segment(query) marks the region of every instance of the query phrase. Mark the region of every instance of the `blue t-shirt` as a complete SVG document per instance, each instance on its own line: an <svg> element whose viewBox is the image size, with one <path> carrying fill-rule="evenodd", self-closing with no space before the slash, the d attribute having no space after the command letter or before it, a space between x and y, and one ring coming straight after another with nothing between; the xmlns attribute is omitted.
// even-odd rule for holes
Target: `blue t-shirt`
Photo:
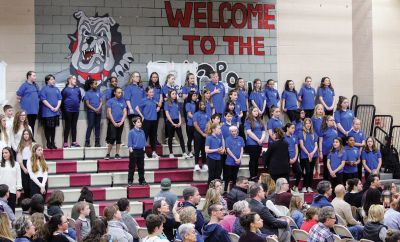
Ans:
<svg viewBox="0 0 400 242"><path fill-rule="evenodd" d="M199 89L197 85L190 85L188 86L184 85L183 87L182 85L182 94L188 94L193 91L194 92L197 94L199 94Z"/></svg>
<svg viewBox="0 0 400 242"><path fill-rule="evenodd" d="M334 99L335 94L334 90L333 90L328 87L323 87L318 89L318 97L320 97L321 96L323 100L328 107L332 106L333 102L333 97Z"/></svg>
<svg viewBox="0 0 400 242"><path fill-rule="evenodd" d="M116 97L112 97L107 103L107 107L111 109L111 113L113 118L116 123L121 122L123 117L123 112L124 110L127 106L125 101L122 97L118 99Z"/></svg>
<svg viewBox="0 0 400 242"><path fill-rule="evenodd" d="M302 140L304 146L308 152L308 153L312 152L318 143L318 137L315 133L313 134L312 134L309 132L308 131L304 137L304 133L302 132L299 138L299 140ZM300 159L308 159L308 158L307 154L302 150L304 149L300 149ZM313 158L316 158L318 154L318 152L315 152L313 156Z"/></svg>
<svg viewBox="0 0 400 242"><path fill-rule="evenodd" d="M282 94L282 99L286 100L285 101L285 103L284 108L288 110L296 110L298 109L297 98L297 92L293 91L290 91L284 90Z"/></svg>
<svg viewBox="0 0 400 242"><path fill-rule="evenodd" d="M321 117L317 118L313 116L311 119L313 124L314 131L320 138L322 134L321 133L321 125L323 121L323 118Z"/></svg>
<svg viewBox="0 0 400 242"><path fill-rule="evenodd" d="M40 93L40 97L41 101L47 100L47 101L52 107L56 107L58 103L62 98L61 93L57 87L48 85L43 87ZM60 109L56 112L51 111L45 104L41 104L42 110L42 117L46 118L51 117L58 116L60 113Z"/></svg>
<svg viewBox="0 0 400 242"><path fill-rule="evenodd" d="M216 89L220 89L220 93L212 95L212 101L214 105L215 111L215 112L219 114L223 114L225 107L224 105L225 89L224 85L220 82L219 82L215 84L211 81L206 84L205 88L211 92L212 92Z"/></svg>
<svg viewBox="0 0 400 242"><path fill-rule="evenodd" d="M283 126L283 124L281 120L279 119L277 119L273 117L271 117L268 122L267 127L268 130L272 130L273 134L274 133L274 129L277 128L282 128ZM269 142L273 142L272 138L270 136L269 138Z"/></svg>
<svg viewBox="0 0 400 242"><path fill-rule="evenodd" d="M169 114L172 120L178 120L179 118L179 106L177 102L176 101L172 101L171 105L167 100L164 104L164 110L169 112Z"/></svg>
<svg viewBox="0 0 400 242"><path fill-rule="evenodd" d="M213 109L215 108L211 107L211 103L207 101L205 103L205 112L211 117L213 113Z"/></svg>
<svg viewBox="0 0 400 242"><path fill-rule="evenodd" d="M360 130L359 131L355 131L352 129L351 129L348 134L349 137L354 137L356 143L361 143L366 140L366 138L364 132Z"/></svg>
<svg viewBox="0 0 400 242"><path fill-rule="evenodd" d="M243 138L237 135L236 137L230 136L227 139L226 137L225 144L226 148L229 148L230 150L236 158L240 158L241 150L245 145L244 142ZM229 153L227 153L227 157L225 163L226 165L231 166L240 166L240 164L236 164L235 161L232 156L229 155Z"/></svg>
<svg viewBox="0 0 400 242"><path fill-rule="evenodd" d="M21 97L20 101L21 109L25 110L27 114L38 114L39 112L39 88L36 83L31 84L27 81L25 81L19 88L16 93L17 96Z"/></svg>
<svg viewBox="0 0 400 242"><path fill-rule="evenodd" d="M333 171L339 167L343 161L346 161L346 153L343 149L341 153L341 154L337 151L330 152L328 155L328 160L330 160L330 164L331 168ZM343 173L343 168L337 172L338 173Z"/></svg>
<svg viewBox="0 0 400 242"><path fill-rule="evenodd" d="M197 123L197 124L202 131L205 132L206 127L207 123L210 119L210 116L206 113L201 111L197 111L193 116L193 123Z"/></svg>
<svg viewBox="0 0 400 242"><path fill-rule="evenodd" d="M103 96L105 102L107 103L108 100L112 98L113 89L115 88L110 87L104 91Z"/></svg>
<svg viewBox="0 0 400 242"><path fill-rule="evenodd" d="M91 89L85 93L84 100L87 101L85 100L89 101L90 105L95 108L98 108L100 106L100 102L102 97L102 95L99 90L95 90ZM95 112L92 109L88 108L87 107L87 111L90 112Z"/></svg>
<svg viewBox="0 0 400 242"><path fill-rule="evenodd" d="M238 89L238 98L237 102L238 102L241 108L241 111L247 111L248 92L247 91L242 89Z"/></svg>
<svg viewBox="0 0 400 242"><path fill-rule="evenodd" d="M64 108L65 111L68 112L79 112L80 105L81 99L82 101L82 96L80 88L78 86L70 87L68 87L68 86L64 88L61 93L62 97L62 101Z"/></svg>
<svg viewBox="0 0 400 242"><path fill-rule="evenodd" d="M234 113L232 119L232 124L236 125L240 124L240 120L241 121L238 114ZM225 117L221 117L221 122L226 122L226 121Z"/></svg>
<svg viewBox="0 0 400 242"><path fill-rule="evenodd" d="M253 128L251 128L251 124L250 121L246 120L244 126L246 131L250 129L259 140L261 138L264 131L265 131L265 127L264 126L261 122L255 121L254 125L256 126ZM248 135L247 134L246 144L249 145L258 145L259 147L259 144L253 139Z"/></svg>
<svg viewBox="0 0 400 242"><path fill-rule="evenodd" d="M138 149L144 149L144 148L146 144L145 134L143 130L141 129L132 128L129 132L128 137L128 146L129 148Z"/></svg>
<svg viewBox="0 0 400 242"><path fill-rule="evenodd" d="M225 140L229 137L231 136L229 129L233 124L232 125L233 121L231 124L229 124L225 122L224 122L221 127L221 132L223 136L223 137Z"/></svg>
<svg viewBox="0 0 400 242"><path fill-rule="evenodd" d="M195 113L196 109L196 102L195 104L192 100L191 102L187 102L185 105L185 110L187 114L190 112L192 115L192 117ZM187 116L187 125L189 126L193 126L193 118L189 117L189 116L188 114Z"/></svg>
<svg viewBox="0 0 400 242"><path fill-rule="evenodd" d="M129 115L133 114L136 115L138 114L135 109L135 107L139 105L141 101L145 98L145 94L144 89L136 84L130 84L126 86L124 92L124 97L126 101L130 101L132 109L133 109L133 113L130 113L130 111L128 108L128 113Z"/></svg>
<svg viewBox="0 0 400 242"><path fill-rule="evenodd" d="M347 161L353 163L357 161L359 157L359 149L356 147L352 147L346 146L345 145L344 150L346 153ZM348 164L347 163L344 167L344 173L356 173L358 169L357 166L352 166Z"/></svg>
<svg viewBox="0 0 400 242"><path fill-rule="evenodd" d="M222 138L218 136L215 136L211 134L206 137L205 146L208 146L210 150L211 149L216 149L222 147ZM221 160L221 154L217 153L219 152L214 152L213 153L209 153L208 152L207 157L215 160Z"/></svg>
<svg viewBox="0 0 400 242"><path fill-rule="evenodd" d="M303 125L304 121L302 120L301 120L298 122L296 122L295 120L291 123L295 125L295 130L294 135L298 138L300 137L303 129Z"/></svg>
<svg viewBox="0 0 400 242"><path fill-rule="evenodd" d="M338 124L340 123L344 130L348 132L349 131L352 129L352 125L354 117L354 116L353 112L349 109L345 110L347 111L342 111L338 110L334 112L334 118L336 123ZM345 137L345 135L341 132L339 132L339 137Z"/></svg>
<svg viewBox="0 0 400 242"><path fill-rule="evenodd" d="M149 87L153 88L154 95L153 97L157 102L157 104L160 100L161 97L162 99L162 90L160 86L160 88L156 87L151 87L151 86Z"/></svg>
<svg viewBox="0 0 400 242"><path fill-rule="evenodd" d="M367 152L366 150L363 150L361 156L361 157L364 162L364 160L366 161L366 165L372 170L376 169L378 167L379 159L382 158L381 152L379 150L375 151L371 151Z"/></svg>
<svg viewBox="0 0 400 242"><path fill-rule="evenodd" d="M265 94L266 98L267 107L270 108L273 106L278 106L278 103L280 99L279 93L276 89L267 87L265 90Z"/></svg>
<svg viewBox="0 0 400 242"><path fill-rule="evenodd" d="M240 112L242 112L242 108L239 103L238 100L235 104L235 106L234 111L236 115L239 120L237 121L239 122L241 121L239 117Z"/></svg>
<svg viewBox="0 0 400 242"><path fill-rule="evenodd" d="M177 85L171 86L170 86L166 84L162 87L162 93L164 98L166 98L167 97L170 90L174 90L177 91L179 87Z"/></svg>
<svg viewBox="0 0 400 242"><path fill-rule="evenodd" d="M325 131L321 131L322 145L322 151L323 155L328 155L332 147L334 139L337 137L338 137L338 133L336 129L332 127L328 127Z"/></svg>
<svg viewBox="0 0 400 242"><path fill-rule="evenodd" d="M254 101L257 107L262 111L264 106L264 101L266 104L266 100L265 93L264 93L261 91L252 91L249 98L250 101Z"/></svg>
<svg viewBox="0 0 400 242"><path fill-rule="evenodd" d="M316 93L315 89L311 87L303 86L300 90L298 94L299 97L301 97L301 105L302 109L309 110L314 109L315 105L315 101Z"/></svg>
<svg viewBox="0 0 400 242"><path fill-rule="evenodd" d="M138 106L144 118L144 120L148 120L153 121L157 120L157 108L158 100L156 100L153 98L143 98L139 105Z"/></svg>
<svg viewBox="0 0 400 242"><path fill-rule="evenodd" d="M295 156L296 155L295 148L298 143L297 137L295 135L289 136L286 134L284 140L285 138L285 140L288 144L288 149L290 157L290 159L293 159Z"/></svg>

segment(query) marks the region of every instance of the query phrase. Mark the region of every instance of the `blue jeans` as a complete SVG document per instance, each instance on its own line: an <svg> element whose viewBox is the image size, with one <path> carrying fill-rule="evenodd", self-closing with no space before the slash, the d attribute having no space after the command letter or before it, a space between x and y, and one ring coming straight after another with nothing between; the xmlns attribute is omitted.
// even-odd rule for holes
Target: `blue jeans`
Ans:
<svg viewBox="0 0 400 242"><path fill-rule="evenodd" d="M94 127L95 133L95 143L99 143L100 141L100 129L101 113L98 114L93 112L87 112L87 116L88 126L86 134L86 139L85 143L88 144L90 144L90 137L93 129Z"/></svg>
<svg viewBox="0 0 400 242"><path fill-rule="evenodd" d="M353 236L355 240L360 240L362 236L362 232L364 228L362 225L356 225L350 226L349 224L348 228L351 233Z"/></svg>

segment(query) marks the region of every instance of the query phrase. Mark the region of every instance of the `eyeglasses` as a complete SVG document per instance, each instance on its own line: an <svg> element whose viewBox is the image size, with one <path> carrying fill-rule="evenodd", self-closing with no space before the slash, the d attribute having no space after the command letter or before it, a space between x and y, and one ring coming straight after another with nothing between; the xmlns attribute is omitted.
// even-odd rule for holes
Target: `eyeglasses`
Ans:
<svg viewBox="0 0 400 242"><path fill-rule="evenodd" d="M64 222L61 223L63 224L68 223L68 221L64 221Z"/></svg>

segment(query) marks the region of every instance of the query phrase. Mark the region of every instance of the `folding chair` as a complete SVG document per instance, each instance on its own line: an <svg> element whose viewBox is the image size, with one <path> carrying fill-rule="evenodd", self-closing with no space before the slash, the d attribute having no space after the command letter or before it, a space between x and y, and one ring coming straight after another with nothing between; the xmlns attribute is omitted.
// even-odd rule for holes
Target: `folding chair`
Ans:
<svg viewBox="0 0 400 242"><path fill-rule="evenodd" d="M266 240L266 242L280 242L278 240L272 237L267 237Z"/></svg>
<svg viewBox="0 0 400 242"><path fill-rule="evenodd" d="M340 236L340 237L354 239L353 235L351 233L347 228L348 227L342 226L344 225L335 224L333 228L336 234Z"/></svg>
<svg viewBox="0 0 400 242"><path fill-rule="evenodd" d="M366 239L361 239L360 242L374 242L374 241Z"/></svg>
<svg viewBox="0 0 400 242"><path fill-rule="evenodd" d="M340 224L344 226L346 226L347 223L346 223L345 219L341 217L341 216L336 213L337 221L338 219L338 224Z"/></svg>
<svg viewBox="0 0 400 242"><path fill-rule="evenodd" d="M238 242L240 237L238 235L234 233L228 233L230 238L231 242Z"/></svg>
<svg viewBox="0 0 400 242"><path fill-rule="evenodd" d="M147 228L139 227L137 233L138 233L138 237L141 239L144 239L147 235L148 237L148 232Z"/></svg>
<svg viewBox="0 0 400 242"><path fill-rule="evenodd" d="M76 221L72 218L67 218L68 223L68 227L72 228L72 229L76 230Z"/></svg>
<svg viewBox="0 0 400 242"><path fill-rule="evenodd" d="M306 231L298 229L293 229L292 231L292 235L294 239L296 242L301 241L308 241L309 235L310 234L306 232Z"/></svg>
<svg viewBox="0 0 400 242"><path fill-rule="evenodd" d="M335 234L333 234L334 240L336 242L341 242L342 241L340 237L341 236L339 236Z"/></svg>

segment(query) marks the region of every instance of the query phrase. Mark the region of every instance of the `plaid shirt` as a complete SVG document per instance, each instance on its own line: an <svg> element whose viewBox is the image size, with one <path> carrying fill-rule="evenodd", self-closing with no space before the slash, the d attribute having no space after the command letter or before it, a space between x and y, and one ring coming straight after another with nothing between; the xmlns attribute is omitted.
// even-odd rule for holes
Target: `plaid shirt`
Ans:
<svg viewBox="0 0 400 242"><path fill-rule="evenodd" d="M323 224L319 222L311 228L309 235L309 237L308 242L334 242L335 240L332 233L331 234L330 229Z"/></svg>

